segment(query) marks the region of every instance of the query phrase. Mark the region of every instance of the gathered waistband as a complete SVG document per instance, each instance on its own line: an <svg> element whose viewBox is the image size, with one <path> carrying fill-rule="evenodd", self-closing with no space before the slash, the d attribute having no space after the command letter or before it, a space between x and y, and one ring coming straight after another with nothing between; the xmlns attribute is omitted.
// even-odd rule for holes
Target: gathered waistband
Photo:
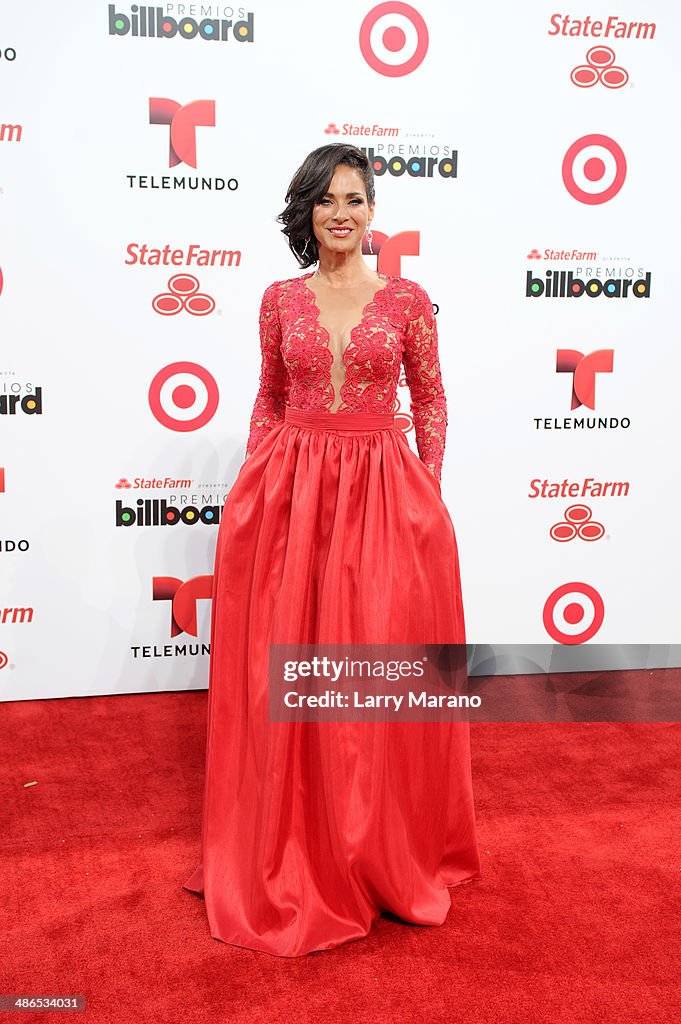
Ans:
<svg viewBox="0 0 681 1024"><path fill-rule="evenodd" d="M318 411L309 411L297 409L287 406L285 410L285 421L303 427L347 434L362 433L385 429L396 429L394 413L332 412L324 410Z"/></svg>

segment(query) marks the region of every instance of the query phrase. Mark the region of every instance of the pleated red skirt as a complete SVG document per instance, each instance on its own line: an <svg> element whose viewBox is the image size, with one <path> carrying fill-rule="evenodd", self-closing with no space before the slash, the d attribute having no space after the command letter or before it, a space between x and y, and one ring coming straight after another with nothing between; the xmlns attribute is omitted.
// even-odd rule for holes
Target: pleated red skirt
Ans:
<svg viewBox="0 0 681 1024"><path fill-rule="evenodd" d="M452 907L448 887L480 877L471 777L468 723L447 721L278 722L270 720L268 672L270 643L464 643L465 637L455 533L436 479L414 454L392 414L312 412L290 409L242 466L225 504L218 533L213 594L206 764L201 862L183 887L204 896L211 936L225 942L281 956L297 956L364 937L384 910L410 923L440 925Z"/></svg>

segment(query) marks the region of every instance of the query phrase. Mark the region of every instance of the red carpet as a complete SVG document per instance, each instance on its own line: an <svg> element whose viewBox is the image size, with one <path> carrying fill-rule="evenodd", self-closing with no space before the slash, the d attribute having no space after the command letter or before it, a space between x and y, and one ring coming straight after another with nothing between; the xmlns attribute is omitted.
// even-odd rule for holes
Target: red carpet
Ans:
<svg viewBox="0 0 681 1024"><path fill-rule="evenodd" d="M129 1024L215 1022L250 1024L417 1022L572 1024L585 1021L667 1024L677 1018L680 1004L681 840L681 780L678 724L473 724L474 780L484 879L452 890L453 908L442 928L424 928L381 917L367 939L293 961L227 946L209 936L202 900L180 887L195 864L199 848L207 694L203 692L29 701L0 704L4 756L0 800L3 822L0 837L4 880L0 993L86 994L88 1010L74 1019ZM15 1022L65 1020L64 1013L18 1012L6 1017Z"/></svg>

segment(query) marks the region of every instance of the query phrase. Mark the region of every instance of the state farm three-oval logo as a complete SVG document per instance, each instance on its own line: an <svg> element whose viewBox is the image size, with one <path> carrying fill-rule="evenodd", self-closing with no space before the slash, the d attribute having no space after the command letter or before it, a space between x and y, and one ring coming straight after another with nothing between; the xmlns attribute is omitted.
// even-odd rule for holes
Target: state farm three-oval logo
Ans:
<svg viewBox="0 0 681 1024"><path fill-rule="evenodd" d="M151 410L156 419L167 429L182 432L194 431L206 425L214 416L219 404L219 391L217 383L208 370L195 362L181 361L167 365L156 374L149 387L148 399Z"/></svg>

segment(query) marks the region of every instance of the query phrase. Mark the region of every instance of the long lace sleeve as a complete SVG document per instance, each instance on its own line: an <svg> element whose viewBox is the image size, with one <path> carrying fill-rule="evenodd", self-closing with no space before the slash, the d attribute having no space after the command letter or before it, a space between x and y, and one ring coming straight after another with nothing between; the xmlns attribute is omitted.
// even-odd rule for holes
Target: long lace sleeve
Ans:
<svg viewBox="0 0 681 1024"><path fill-rule="evenodd" d="M432 304L426 292L421 286L413 284L413 298L408 311L408 324L403 359L407 384L411 394L411 411L414 424L417 448L420 459L440 482L446 438L447 420L447 408L438 353L437 327Z"/></svg>
<svg viewBox="0 0 681 1024"><path fill-rule="evenodd" d="M246 448L246 457L249 457L277 422L283 420L288 391L288 376L281 352L281 331L277 303L277 288L275 283L267 288L262 299L259 318L259 326L262 361L259 387L251 417L249 437Z"/></svg>

